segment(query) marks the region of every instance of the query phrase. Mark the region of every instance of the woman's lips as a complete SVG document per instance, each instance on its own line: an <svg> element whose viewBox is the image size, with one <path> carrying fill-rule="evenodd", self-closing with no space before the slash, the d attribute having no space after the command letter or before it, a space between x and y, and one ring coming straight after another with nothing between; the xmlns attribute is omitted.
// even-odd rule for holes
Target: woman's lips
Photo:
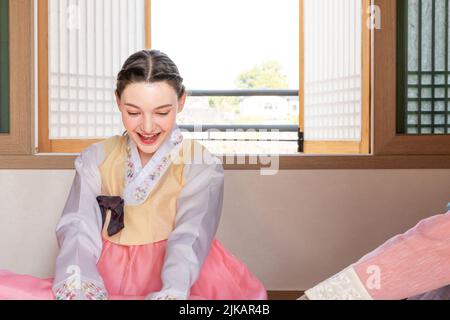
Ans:
<svg viewBox="0 0 450 320"><path fill-rule="evenodd" d="M160 133L159 133L155 135L150 138L146 138L140 134L138 133L137 133L139 137L142 144L149 145L153 144L158 140Z"/></svg>

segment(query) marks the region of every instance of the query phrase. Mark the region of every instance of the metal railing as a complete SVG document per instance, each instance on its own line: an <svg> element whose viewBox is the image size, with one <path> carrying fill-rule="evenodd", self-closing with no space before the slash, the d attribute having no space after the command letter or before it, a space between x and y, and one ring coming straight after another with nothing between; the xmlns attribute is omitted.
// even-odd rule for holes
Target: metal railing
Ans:
<svg viewBox="0 0 450 320"><path fill-rule="evenodd" d="M202 140L219 141L274 141L297 142L298 148L298 152L303 152L304 135L299 129L299 125L292 125L288 124L284 125L280 124L269 125L245 124L215 124L193 125L180 125L178 126L183 130L192 133L207 133L206 138L195 139L202 141ZM237 97L245 97L260 96L268 97L272 96L285 97L298 97L299 91L297 90L280 90L276 89L258 90L247 89L245 90L194 90L188 91L188 96L197 97L228 97L232 96ZM241 132L284 133L297 133L297 139L278 139L274 136L269 139L235 138L228 138L224 137L220 138L211 135L218 132Z"/></svg>
<svg viewBox="0 0 450 320"><path fill-rule="evenodd" d="M294 97L299 95L299 90L271 89L256 90L250 89L245 89L243 90L194 90L188 91L188 96L249 96L282 96L284 97L289 96Z"/></svg>

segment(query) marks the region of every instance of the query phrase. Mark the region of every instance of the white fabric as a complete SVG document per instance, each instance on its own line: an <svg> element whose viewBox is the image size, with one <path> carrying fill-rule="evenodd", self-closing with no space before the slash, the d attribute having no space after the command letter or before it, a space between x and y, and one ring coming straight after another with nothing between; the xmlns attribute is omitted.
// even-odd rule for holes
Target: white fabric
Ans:
<svg viewBox="0 0 450 320"><path fill-rule="evenodd" d="M205 151L203 163L186 164L184 171L186 184L180 193L177 203L177 212L174 230L170 235L166 245L166 254L162 272L163 287L161 291L150 294L147 299L185 299L189 297L191 287L197 279L218 227L221 215L223 203L224 171L219 159Z"/></svg>
<svg viewBox="0 0 450 320"><path fill-rule="evenodd" d="M363 284L361 282L355 270L350 266L337 274L305 292L305 295L311 300L373 300Z"/></svg>
<svg viewBox="0 0 450 320"><path fill-rule="evenodd" d="M87 148L76 158L75 163L76 175L64 209L56 228L56 234L60 250L56 260L56 267L54 283L52 288L54 293L59 288L74 277L79 277L81 281L88 281L103 289L104 285L96 266L102 250L102 241L101 236L102 222L101 213L96 198L101 193L101 179L98 166L104 158L103 149L99 144L94 144Z"/></svg>

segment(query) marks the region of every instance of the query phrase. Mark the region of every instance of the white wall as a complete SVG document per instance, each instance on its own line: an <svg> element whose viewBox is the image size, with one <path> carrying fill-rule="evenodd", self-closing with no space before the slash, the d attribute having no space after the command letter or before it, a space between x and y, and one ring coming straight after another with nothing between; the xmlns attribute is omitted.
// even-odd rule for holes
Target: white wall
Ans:
<svg viewBox="0 0 450 320"><path fill-rule="evenodd" d="M274 176L260 176L258 171L226 171L224 211L218 237L232 253L248 264L250 268L264 283L269 290L301 290L307 288L351 263L395 234L404 231L426 216L443 213L446 205L450 200L450 170L299 170L295 171L283 171ZM34 171L18 170L0 170L0 268L42 277L52 276L55 255L57 251L54 228L65 202L74 174L73 170L38 170Z"/></svg>

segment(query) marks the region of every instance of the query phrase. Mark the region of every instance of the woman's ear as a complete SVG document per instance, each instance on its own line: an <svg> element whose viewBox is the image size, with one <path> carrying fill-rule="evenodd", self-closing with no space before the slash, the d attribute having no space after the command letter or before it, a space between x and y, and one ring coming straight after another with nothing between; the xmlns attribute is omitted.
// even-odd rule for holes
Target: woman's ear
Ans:
<svg viewBox="0 0 450 320"><path fill-rule="evenodd" d="M179 113L183 110L186 100L186 96L187 96L185 92L182 97L178 99L178 108L177 113Z"/></svg>

